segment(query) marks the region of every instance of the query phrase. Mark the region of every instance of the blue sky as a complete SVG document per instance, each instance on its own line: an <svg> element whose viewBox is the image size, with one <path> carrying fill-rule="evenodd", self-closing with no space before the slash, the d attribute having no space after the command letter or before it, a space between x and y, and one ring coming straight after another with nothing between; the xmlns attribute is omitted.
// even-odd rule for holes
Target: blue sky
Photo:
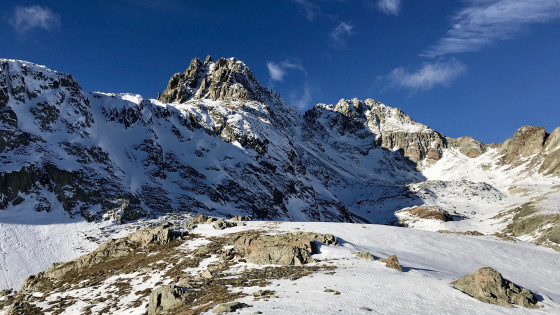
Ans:
<svg viewBox="0 0 560 315"><path fill-rule="evenodd" d="M130 92L152 98L165 87L170 76L185 69L192 57L236 57L246 63L262 83L277 90L287 102L303 111L317 103L335 103L341 98L373 98L403 110L416 120L452 137L471 136L486 143L503 141L523 125L545 126L549 132L560 125L560 0L311 0L165 1L147 0L49 1L9 1L4 1L0 13L0 57L28 60L74 75L85 91Z"/></svg>

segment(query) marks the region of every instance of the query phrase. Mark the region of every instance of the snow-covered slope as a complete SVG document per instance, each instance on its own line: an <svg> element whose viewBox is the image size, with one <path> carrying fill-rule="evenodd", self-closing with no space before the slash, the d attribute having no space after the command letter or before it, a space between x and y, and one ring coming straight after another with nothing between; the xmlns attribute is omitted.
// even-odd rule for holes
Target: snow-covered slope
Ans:
<svg viewBox="0 0 560 315"><path fill-rule="evenodd" d="M72 77L29 62L0 59L0 223L6 236L1 240L0 255L4 261L2 287L17 286L27 274L46 268L53 261L71 259L93 246L85 234L100 235L103 219L125 222L172 212L200 212L217 216L252 215L257 219L299 221L327 221L395 224L436 231L496 233L553 247L560 242L559 208L560 192L560 128L548 134L543 128L524 127L503 144L485 145L471 138L451 139L414 120L400 110L373 100L340 100L336 105L319 104L302 115L285 103L277 93L261 85L246 65L235 58L202 61L195 58L186 71L172 76L166 89L157 99L145 99L139 95L84 92ZM445 222L395 211L421 205L437 206L450 214L453 220ZM84 236L71 243L56 242L57 236L70 231L83 231ZM31 251L42 257L31 267L15 266L19 257L29 257Z"/></svg>

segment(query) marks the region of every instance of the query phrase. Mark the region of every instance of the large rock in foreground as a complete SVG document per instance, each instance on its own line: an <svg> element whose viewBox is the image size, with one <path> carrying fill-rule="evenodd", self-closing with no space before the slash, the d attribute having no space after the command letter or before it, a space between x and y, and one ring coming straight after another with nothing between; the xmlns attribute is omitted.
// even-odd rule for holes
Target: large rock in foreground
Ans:
<svg viewBox="0 0 560 315"><path fill-rule="evenodd" d="M533 294L529 291L520 287L506 279L504 279L500 273L491 267L483 267L471 274L464 276L457 280L451 283L455 288L483 302L493 304L510 307L517 305L530 308L538 308L537 300Z"/></svg>
<svg viewBox="0 0 560 315"><path fill-rule="evenodd" d="M330 234L324 234L304 232L298 232L275 235L266 235L262 236L256 235L241 236L234 239L234 248L236 252L241 254L247 261L257 264L266 264L291 265L300 266L314 261L309 254L317 253L315 241L325 244L337 244L337 238Z"/></svg>
<svg viewBox="0 0 560 315"><path fill-rule="evenodd" d="M184 303L183 296L186 292L185 288L180 287L172 285L167 285L156 288L152 291L149 298L148 311L148 315L167 314L176 314L177 309L181 307Z"/></svg>

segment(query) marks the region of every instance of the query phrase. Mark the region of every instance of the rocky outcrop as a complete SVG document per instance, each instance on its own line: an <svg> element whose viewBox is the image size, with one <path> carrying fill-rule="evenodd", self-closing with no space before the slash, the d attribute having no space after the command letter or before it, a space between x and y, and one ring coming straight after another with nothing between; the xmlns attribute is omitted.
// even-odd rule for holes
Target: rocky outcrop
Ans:
<svg viewBox="0 0 560 315"><path fill-rule="evenodd" d="M558 127L549 135L545 142L544 147L544 151L546 155L538 171L540 173L545 175L549 175L553 174L556 175L560 175L560 127Z"/></svg>
<svg viewBox="0 0 560 315"><path fill-rule="evenodd" d="M471 158L475 158L487 151L487 146L471 137L465 136L467 137L462 137L455 139L448 139L450 146L458 148L460 152Z"/></svg>
<svg viewBox="0 0 560 315"><path fill-rule="evenodd" d="M527 169L537 168L539 174L548 175L560 175L560 127L556 128L552 133L548 134L544 127L524 126L517 130L512 138L509 139L500 145L500 154L502 154L501 161L506 164L509 164L515 167L525 163Z"/></svg>
<svg viewBox="0 0 560 315"><path fill-rule="evenodd" d="M234 237L233 242L235 251L248 261L257 264L271 264L297 266L303 265L314 261L310 255L317 252L315 241L325 244L337 244L337 239L333 235L304 232L297 232L284 234L256 236L252 235Z"/></svg>
<svg viewBox="0 0 560 315"><path fill-rule="evenodd" d="M130 242L137 244L140 246L146 246L152 244L165 244L179 238L183 238L187 236L188 232L181 230L169 223L166 223L159 226L152 228L144 228L137 231L127 237Z"/></svg>
<svg viewBox="0 0 560 315"><path fill-rule="evenodd" d="M453 217L444 209L438 206L430 205L426 205L422 206L415 206L397 211L396 213L407 213L413 216L418 217L422 219L428 219L437 220L445 222L452 221Z"/></svg>
<svg viewBox="0 0 560 315"><path fill-rule="evenodd" d="M519 160L519 159L528 157L541 152L548 134L546 132L544 127L540 127L524 126L517 130L512 138L509 139L502 143L500 153L503 154L502 161L507 164L511 164Z"/></svg>
<svg viewBox="0 0 560 315"><path fill-rule="evenodd" d="M242 226L244 224L240 222L232 222L226 221L222 219L219 219L213 222L213 227L216 229L221 230L232 227L238 226Z"/></svg>
<svg viewBox="0 0 560 315"><path fill-rule="evenodd" d="M156 288L152 291L149 297L148 310L148 315L153 315L176 314L178 308L184 305L184 296L187 292L187 289L185 288L172 285L167 285Z"/></svg>
<svg viewBox="0 0 560 315"><path fill-rule="evenodd" d="M367 252L354 252L354 256L355 255L360 258L370 260L375 260L375 258L371 253Z"/></svg>
<svg viewBox="0 0 560 315"><path fill-rule="evenodd" d="M400 264L396 255L393 255L386 259L386 265L389 269L390 268L403 272L403 270Z"/></svg>
<svg viewBox="0 0 560 315"><path fill-rule="evenodd" d="M170 224L165 224L155 227L141 229L123 238L110 240L100 245L97 249L90 253L82 256L75 260L63 263L56 263L43 272L31 276L26 279L19 292L23 293L27 293L41 290L48 286L54 281L58 281L70 273L79 270L85 266L91 266L111 261L128 255L138 249L145 248L149 246L159 246L187 236L187 232L179 230L174 226Z"/></svg>
<svg viewBox="0 0 560 315"><path fill-rule="evenodd" d="M467 275L450 283L457 289L483 302L509 307L517 305L529 308L534 308L538 307L536 297L529 291L520 287L508 280L503 278L501 274L496 270L490 267L484 267L479 269L472 274Z"/></svg>
<svg viewBox="0 0 560 315"><path fill-rule="evenodd" d="M560 175L560 149L558 149L554 151L547 154L538 171L540 173L544 175Z"/></svg>

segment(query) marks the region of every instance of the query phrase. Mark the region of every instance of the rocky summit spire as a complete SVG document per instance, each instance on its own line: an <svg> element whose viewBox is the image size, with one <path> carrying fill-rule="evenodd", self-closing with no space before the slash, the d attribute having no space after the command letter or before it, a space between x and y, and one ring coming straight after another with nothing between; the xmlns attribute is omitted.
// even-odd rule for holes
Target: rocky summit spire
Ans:
<svg viewBox="0 0 560 315"><path fill-rule="evenodd" d="M207 56L204 62L197 58L192 59L191 63L185 72L174 74L169 81L168 86L158 98L158 100L169 103L177 102L182 103L192 99L203 99L237 101L254 101L265 102L267 92L256 79L251 70L242 62L234 58L225 59L221 58L214 62L210 56Z"/></svg>

